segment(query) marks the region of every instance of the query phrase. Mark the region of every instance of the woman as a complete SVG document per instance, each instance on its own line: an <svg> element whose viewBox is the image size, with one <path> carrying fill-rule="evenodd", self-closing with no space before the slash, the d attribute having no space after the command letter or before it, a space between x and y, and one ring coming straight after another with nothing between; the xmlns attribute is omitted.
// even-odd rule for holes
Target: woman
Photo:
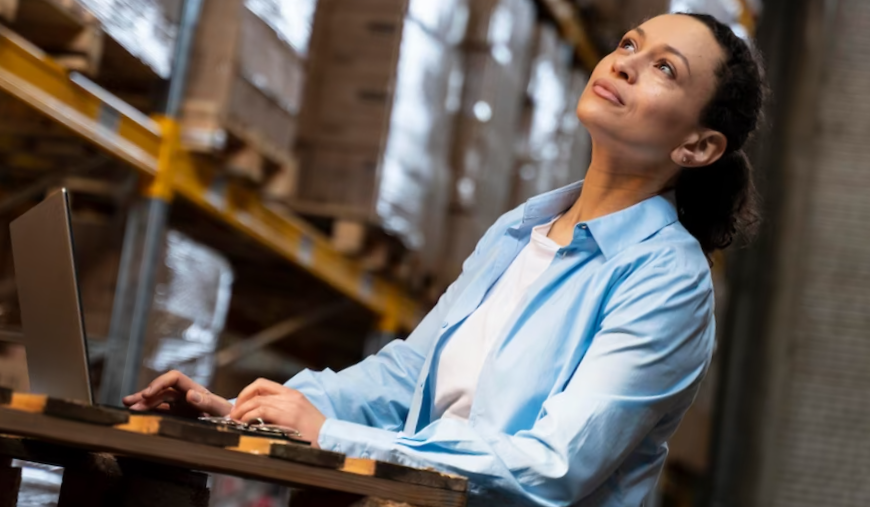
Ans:
<svg viewBox="0 0 870 507"><path fill-rule="evenodd" d="M534 198L500 218L482 238L460 276L406 341L394 341L375 355L339 373L304 371L283 385L261 379L243 390L233 405L174 371L158 378L147 389L124 400L133 409L181 407L247 421L259 419L297 429L315 445L350 455L438 468L471 478L472 503L607 506L640 505L654 485L667 454L667 443L692 401L709 364L714 343L713 296L708 257L754 226L756 214L751 168L742 150L760 115L764 89L759 67L747 45L712 17L697 15L663 15L629 32L616 50L597 64L576 111L593 138L593 153L586 180Z"/></svg>

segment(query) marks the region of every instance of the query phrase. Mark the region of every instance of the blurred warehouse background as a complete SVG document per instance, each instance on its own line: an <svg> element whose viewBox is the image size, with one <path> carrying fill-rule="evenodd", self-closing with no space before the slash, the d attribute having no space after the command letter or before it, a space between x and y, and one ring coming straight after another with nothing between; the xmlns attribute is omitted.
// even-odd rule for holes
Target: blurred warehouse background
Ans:
<svg viewBox="0 0 870 507"><path fill-rule="evenodd" d="M764 54L774 98L752 150L767 217L760 239L750 247L735 245L714 263L719 339L714 365L698 398L671 444L669 462L649 505L679 507L870 506L870 445L864 437L870 425L870 200L870 96L870 2L859 0L691 0L0 0L0 385L26 390L28 382L7 224L54 189L66 186L72 193L74 235L92 369L100 402L113 403L165 369L179 369L228 397L259 376L283 381L304 368L340 370L411 330L459 271L462 262L494 219L531 196L583 178L590 154L590 139L573 112L590 71L628 29L654 14L670 11L708 12L729 24ZM286 506L288 492L258 483L215 476L213 506ZM31 467L19 506L54 505L62 470Z"/></svg>

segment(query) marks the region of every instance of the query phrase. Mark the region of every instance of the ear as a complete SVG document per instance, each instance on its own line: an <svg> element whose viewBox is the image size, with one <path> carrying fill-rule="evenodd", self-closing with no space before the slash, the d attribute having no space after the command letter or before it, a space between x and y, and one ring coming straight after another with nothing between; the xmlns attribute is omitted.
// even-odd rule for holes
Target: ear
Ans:
<svg viewBox="0 0 870 507"><path fill-rule="evenodd" d="M682 167L701 167L709 165L720 159L724 153L727 147L727 138L721 133L717 131L709 129L705 129L694 133L682 144L671 152L671 158L674 163Z"/></svg>

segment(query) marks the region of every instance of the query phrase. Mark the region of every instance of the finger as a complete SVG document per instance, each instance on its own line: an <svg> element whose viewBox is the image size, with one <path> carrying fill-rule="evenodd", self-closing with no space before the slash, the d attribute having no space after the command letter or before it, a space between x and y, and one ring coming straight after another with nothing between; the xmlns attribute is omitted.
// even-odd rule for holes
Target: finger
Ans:
<svg viewBox="0 0 870 507"><path fill-rule="evenodd" d="M209 392L200 392L193 390L189 390L186 394L185 398L187 402L201 411L214 416L225 416L231 412L234 406L222 397Z"/></svg>
<svg viewBox="0 0 870 507"><path fill-rule="evenodd" d="M166 389L173 388L183 392L191 390L196 390L202 392L207 391L204 387L198 384L177 370L173 370L162 375L153 380L146 389L142 391L143 396L147 398Z"/></svg>
<svg viewBox="0 0 870 507"><path fill-rule="evenodd" d="M282 419L286 419L294 410L292 401L277 396L269 395L264 396L259 396L238 407L234 414L231 412L231 418L236 420L247 421L255 420L257 416L251 417L250 414L265 407L270 409L275 414L281 415ZM269 420L268 423L274 423L276 420Z"/></svg>
<svg viewBox="0 0 870 507"><path fill-rule="evenodd" d="M127 396L122 399L123 404L128 407L134 405L143 399L141 391Z"/></svg>
<svg viewBox="0 0 870 507"><path fill-rule="evenodd" d="M230 418L236 420L242 420L241 417L251 411L259 407L263 402L263 396L258 396L239 404L238 399L230 414Z"/></svg>
<svg viewBox="0 0 870 507"><path fill-rule="evenodd" d="M289 389L281 384L266 379L260 378L243 389L239 394L236 401L236 405L243 404L251 398L261 395L279 394L285 392Z"/></svg>
<svg viewBox="0 0 870 507"><path fill-rule="evenodd" d="M150 410L164 403L175 403L184 399L182 394L174 389L166 389L151 397L144 398L129 408L132 410L140 410L138 411Z"/></svg>
<svg viewBox="0 0 870 507"><path fill-rule="evenodd" d="M255 408L244 415L240 420L247 423L261 419L267 424L269 424L277 422L280 416L281 412L274 407L266 405L262 405Z"/></svg>

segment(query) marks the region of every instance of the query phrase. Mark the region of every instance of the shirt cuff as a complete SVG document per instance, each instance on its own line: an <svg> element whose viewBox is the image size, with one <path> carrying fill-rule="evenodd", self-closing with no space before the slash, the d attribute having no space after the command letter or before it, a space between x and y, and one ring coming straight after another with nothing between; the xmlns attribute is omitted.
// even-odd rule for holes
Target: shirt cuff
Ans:
<svg viewBox="0 0 870 507"><path fill-rule="evenodd" d="M384 461L390 461L399 433L332 418L328 418L321 427L318 439L318 444L321 449L342 453L351 457L367 458Z"/></svg>

